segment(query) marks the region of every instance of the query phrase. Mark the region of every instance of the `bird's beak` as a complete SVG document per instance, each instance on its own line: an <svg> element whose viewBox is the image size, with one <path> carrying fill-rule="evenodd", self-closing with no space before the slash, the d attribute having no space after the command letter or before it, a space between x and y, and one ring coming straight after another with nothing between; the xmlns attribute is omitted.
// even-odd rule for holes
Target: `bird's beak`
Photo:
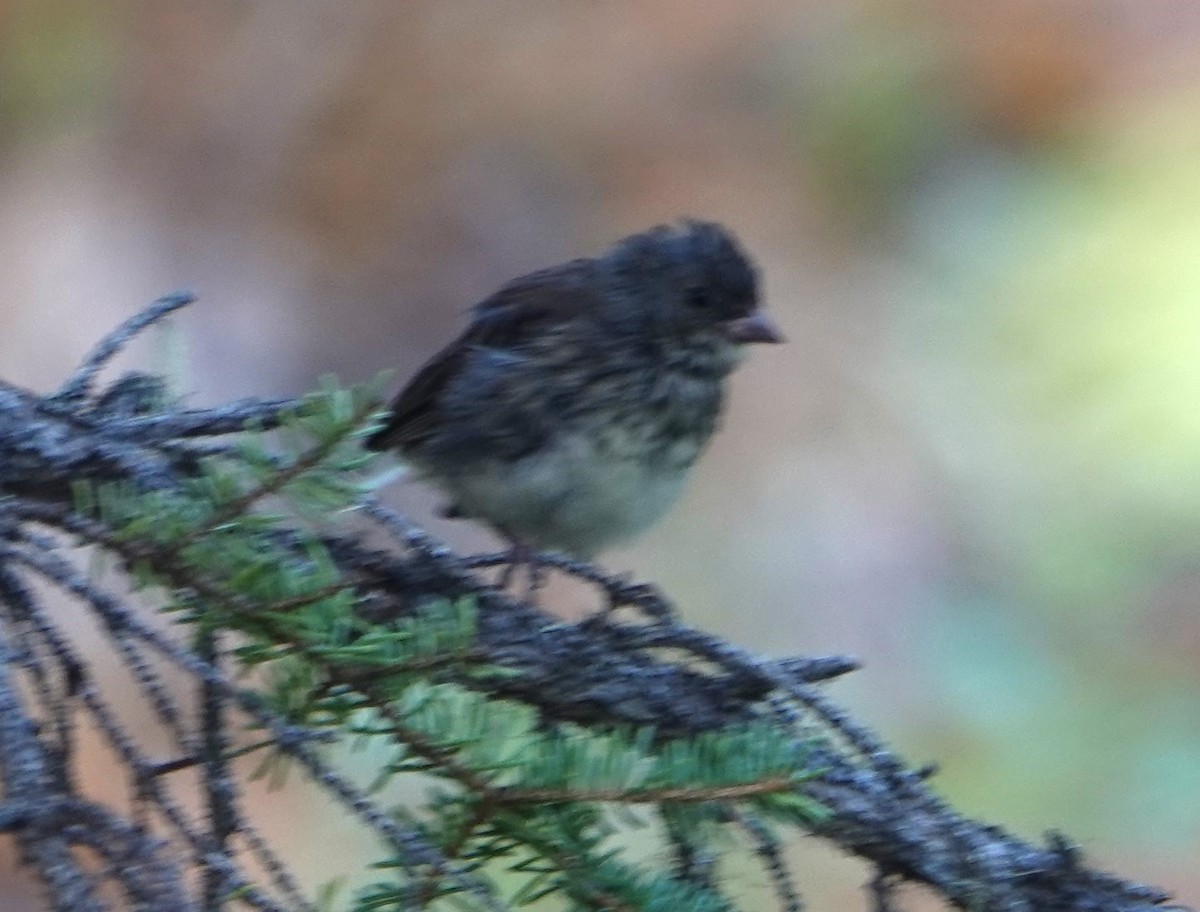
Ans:
<svg viewBox="0 0 1200 912"><path fill-rule="evenodd" d="M724 328L726 335L731 340L742 343L781 343L786 340L772 320L764 312L756 311L750 315L724 322Z"/></svg>

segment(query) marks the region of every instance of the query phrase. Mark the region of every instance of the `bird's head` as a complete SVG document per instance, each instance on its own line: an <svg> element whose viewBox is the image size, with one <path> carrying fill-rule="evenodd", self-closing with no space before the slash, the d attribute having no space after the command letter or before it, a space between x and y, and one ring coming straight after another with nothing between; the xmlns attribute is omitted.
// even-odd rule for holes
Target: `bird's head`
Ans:
<svg viewBox="0 0 1200 912"><path fill-rule="evenodd" d="M757 271L731 234L718 223L686 220L676 224L656 227L621 240L602 259L620 292L615 298L627 311L625 318L639 322L657 335L685 341L706 339L736 350L749 343L782 343L783 336L759 306Z"/></svg>

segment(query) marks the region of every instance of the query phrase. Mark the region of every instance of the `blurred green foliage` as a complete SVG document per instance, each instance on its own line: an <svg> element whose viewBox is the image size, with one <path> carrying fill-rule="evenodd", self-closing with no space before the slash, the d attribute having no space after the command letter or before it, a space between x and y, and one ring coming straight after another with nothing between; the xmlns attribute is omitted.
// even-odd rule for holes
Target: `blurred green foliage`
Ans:
<svg viewBox="0 0 1200 912"><path fill-rule="evenodd" d="M1017 814L1035 829L1069 818L1095 833L1115 833L1146 848L1200 840L1200 680L1195 676L1196 647L1171 601L1188 599L1178 611L1194 620L1197 608L1175 584L1193 578L1200 551L1200 191L1200 134L1194 126L1195 99L1182 99L1170 109L1100 124L1011 170L969 231L924 230L949 294L923 306L905 330L926 425L950 482L958 486L969 536L971 594L950 601L939 615L928 663L962 746L975 745L949 766L953 792ZM970 211L952 195L943 205Z"/></svg>
<svg viewBox="0 0 1200 912"><path fill-rule="evenodd" d="M0 142L29 138L26 134L53 127L71 127L79 123L100 124L110 110L115 92L125 13L124 4L92 0L71 3L64 0L40 0L36 3L17 3L1 15L7 18L0 33L0 125Z"/></svg>

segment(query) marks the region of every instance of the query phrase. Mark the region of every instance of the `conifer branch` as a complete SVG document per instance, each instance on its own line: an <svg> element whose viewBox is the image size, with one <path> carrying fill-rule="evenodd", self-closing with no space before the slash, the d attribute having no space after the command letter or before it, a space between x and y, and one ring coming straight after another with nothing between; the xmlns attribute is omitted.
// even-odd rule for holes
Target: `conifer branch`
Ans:
<svg viewBox="0 0 1200 912"><path fill-rule="evenodd" d="M133 336L192 300L180 293L162 299L102 340L56 394L44 398L0 381L0 831L15 838L53 908L103 911L115 885L136 909L317 909L244 808L234 758L267 749L289 760L377 838L379 880L348 901L355 911L459 907L496 912L555 893L582 909L734 909L714 874L720 831L738 827L750 838L785 912L800 910L799 874L786 868L779 846L789 832L813 833L862 858L877 875L864 903L889 908L895 881L918 880L939 892L950 906L984 912L1149 912L1171 908L1164 892L1090 869L1063 836L1038 847L957 813L931 790L927 772L912 769L817 686L857 667L843 656L766 659L677 621L671 600L654 588L551 554L542 563L594 587L598 612L582 625L562 624L490 585L476 571L496 564L497 556L461 557L369 494L359 478L369 459L356 445L378 403L378 390L326 388L300 401L244 401L208 409L180 409L163 395L165 383L131 373L100 389L100 374ZM40 598L41 583L67 595L117 652L171 750L164 760L125 719L93 672L93 658ZM379 785L417 775L441 784L425 801L395 812L337 770L316 746L353 737L379 746ZM123 765L137 799L128 815L95 802L74 774L76 718L96 727ZM664 866L612 850L635 805L650 804L666 822L679 863ZM210 823L190 818L174 771L194 770L209 795ZM78 548L103 553L113 565L105 587L80 570ZM167 684L169 672L204 694L199 713L184 707ZM271 428L304 444L281 454L263 434ZM496 872L506 866L521 888L503 900ZM81 845L104 861L98 870L77 864ZM233 734L247 724L255 739L239 746ZM146 615L155 608L168 613L169 629Z"/></svg>

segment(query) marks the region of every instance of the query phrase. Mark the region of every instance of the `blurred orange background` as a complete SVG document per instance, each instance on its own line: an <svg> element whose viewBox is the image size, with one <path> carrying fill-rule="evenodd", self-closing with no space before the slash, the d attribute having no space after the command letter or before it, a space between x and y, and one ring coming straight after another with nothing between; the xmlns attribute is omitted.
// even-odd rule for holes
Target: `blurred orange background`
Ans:
<svg viewBox="0 0 1200 912"><path fill-rule="evenodd" d="M663 584L691 621L768 654L852 652L866 667L833 691L916 763L941 762L937 784L958 807L1033 838L1056 827L1080 841L1092 862L1200 901L1200 4L1178 0L858 0L674 0L405 2L9 0L0 12L0 377L44 391L56 385L100 334L164 291L191 286L202 299L175 321L190 364L182 385L192 403L303 392L329 371L349 383L393 367L397 383L463 326L465 309L509 277L573 256L596 253L620 235L686 214L720 220L735 230L763 267L768 304L791 342L754 355L736 377L724 427L670 518L609 563ZM361 849L327 835L319 808L274 803L293 855L314 884L362 863ZM864 869L806 846L794 865L813 909L859 908ZM0 872L0 907L16 910L32 902L9 853ZM433 520L433 529L464 549L492 546L481 529ZM436 497L403 484L388 496L425 520ZM162 338L138 349L142 366L180 365Z"/></svg>

